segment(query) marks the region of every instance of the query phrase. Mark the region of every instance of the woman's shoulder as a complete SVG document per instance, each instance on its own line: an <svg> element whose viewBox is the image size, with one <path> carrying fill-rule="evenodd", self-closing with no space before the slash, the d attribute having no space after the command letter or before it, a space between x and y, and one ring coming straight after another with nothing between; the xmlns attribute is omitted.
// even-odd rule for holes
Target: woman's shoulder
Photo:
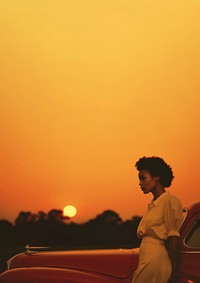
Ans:
<svg viewBox="0 0 200 283"><path fill-rule="evenodd" d="M179 205L182 206L182 204L180 200L177 196L174 195L169 192L167 192L167 195L165 199L167 204L173 205L177 206L175 205Z"/></svg>

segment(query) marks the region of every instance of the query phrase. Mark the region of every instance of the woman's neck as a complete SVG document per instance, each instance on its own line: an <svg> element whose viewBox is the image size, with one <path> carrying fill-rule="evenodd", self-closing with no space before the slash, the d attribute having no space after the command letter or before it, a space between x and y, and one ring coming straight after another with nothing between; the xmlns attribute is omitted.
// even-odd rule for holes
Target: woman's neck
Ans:
<svg viewBox="0 0 200 283"><path fill-rule="evenodd" d="M157 186L153 191L152 189L152 193L155 201L160 195L161 195L166 192L165 188L161 186Z"/></svg>

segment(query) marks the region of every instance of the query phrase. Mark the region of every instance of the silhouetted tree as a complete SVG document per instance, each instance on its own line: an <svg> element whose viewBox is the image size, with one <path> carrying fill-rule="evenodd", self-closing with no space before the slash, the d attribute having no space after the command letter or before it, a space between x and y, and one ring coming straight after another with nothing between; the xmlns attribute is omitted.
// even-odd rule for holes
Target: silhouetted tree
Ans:
<svg viewBox="0 0 200 283"><path fill-rule="evenodd" d="M47 217L46 213L42 212L44 211L39 211L38 214L38 220L39 222L43 222L47 220Z"/></svg>
<svg viewBox="0 0 200 283"><path fill-rule="evenodd" d="M12 240L14 227L13 227L12 223L11 223L8 221L4 219L2 220L0 220L0 249L5 247L6 246L10 246L8 245L12 244Z"/></svg>
<svg viewBox="0 0 200 283"><path fill-rule="evenodd" d="M32 213L28 211L29 212L26 212L22 211L22 213L21 211L15 221L15 224L18 225L24 224L26 223L30 223L30 222L32 218Z"/></svg>
<svg viewBox="0 0 200 283"><path fill-rule="evenodd" d="M8 221L4 219L0 220L0 272L3 272L6 268L7 267L6 262L10 255L8 251L9 247L13 245L13 240L14 228L12 224Z"/></svg>
<svg viewBox="0 0 200 283"><path fill-rule="evenodd" d="M140 245L140 241L141 241L137 236L137 230L139 223L141 219L141 217L139 216L134 216L130 219L132 220L128 220L123 223L123 230L122 228L123 234L123 241L126 247L138 247Z"/></svg>
<svg viewBox="0 0 200 283"><path fill-rule="evenodd" d="M36 213L32 213L29 211L21 211L17 217L14 226L6 220L0 221L0 247L12 247L11 252L9 250L9 254L12 255L14 251L19 251L31 242L32 244L45 246L48 245L54 248L60 247L61 248L74 249L81 248L131 248L139 246L140 241L137 237L136 233L138 225L141 219L141 216L133 216L132 219L123 222L119 214L112 210L106 210L99 214L94 218L85 223L79 224L64 221L70 217L64 217L62 210L52 209L47 214L42 211ZM1 255L5 254L4 251L0 249Z"/></svg>
<svg viewBox="0 0 200 283"><path fill-rule="evenodd" d="M122 220L120 216L115 212L111 210L105 210L104 212L96 216L97 217L88 221L89 224L97 224L95 225L104 224L102 225L107 224L118 224L116 225L122 224Z"/></svg>
<svg viewBox="0 0 200 283"><path fill-rule="evenodd" d="M48 220L54 222L61 223L65 220L70 218L63 215L63 211L61 210L53 209L50 211L49 212L47 216Z"/></svg>

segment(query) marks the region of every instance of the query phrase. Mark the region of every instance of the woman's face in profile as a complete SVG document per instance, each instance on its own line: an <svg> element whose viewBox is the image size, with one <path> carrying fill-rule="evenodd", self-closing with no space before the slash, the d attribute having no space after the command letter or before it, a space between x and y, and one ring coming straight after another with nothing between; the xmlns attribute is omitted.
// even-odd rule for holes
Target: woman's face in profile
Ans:
<svg viewBox="0 0 200 283"><path fill-rule="evenodd" d="M146 170L141 170L138 175L139 181L139 185L144 194L146 194L152 191L155 187L157 183L158 179L158 177L152 177L152 175Z"/></svg>

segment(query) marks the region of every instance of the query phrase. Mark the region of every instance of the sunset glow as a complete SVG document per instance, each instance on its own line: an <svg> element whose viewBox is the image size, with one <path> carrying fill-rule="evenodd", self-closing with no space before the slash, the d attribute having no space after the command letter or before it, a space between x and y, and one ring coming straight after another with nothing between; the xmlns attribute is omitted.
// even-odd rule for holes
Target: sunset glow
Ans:
<svg viewBox="0 0 200 283"><path fill-rule="evenodd" d="M61 209L69 202L78 208L77 222L82 222L94 217L106 209L114 210L124 219L143 214L151 197L150 195L144 196L139 189L137 174L134 165L139 157L156 155L164 158L173 168L175 177L172 188L168 189L185 204L200 199L200 191L197 178L200 166L200 117L199 113L200 97L200 58L199 54L200 42L200 0L187 1L177 0L162 1L158 0L145 1L117 0L113 1L101 0L90 1L86 0L28 0L2 0L0 5L1 43L0 75L1 79L0 92L0 187L1 195L0 216L13 222L21 210L36 213L41 210L47 213L52 209Z"/></svg>

